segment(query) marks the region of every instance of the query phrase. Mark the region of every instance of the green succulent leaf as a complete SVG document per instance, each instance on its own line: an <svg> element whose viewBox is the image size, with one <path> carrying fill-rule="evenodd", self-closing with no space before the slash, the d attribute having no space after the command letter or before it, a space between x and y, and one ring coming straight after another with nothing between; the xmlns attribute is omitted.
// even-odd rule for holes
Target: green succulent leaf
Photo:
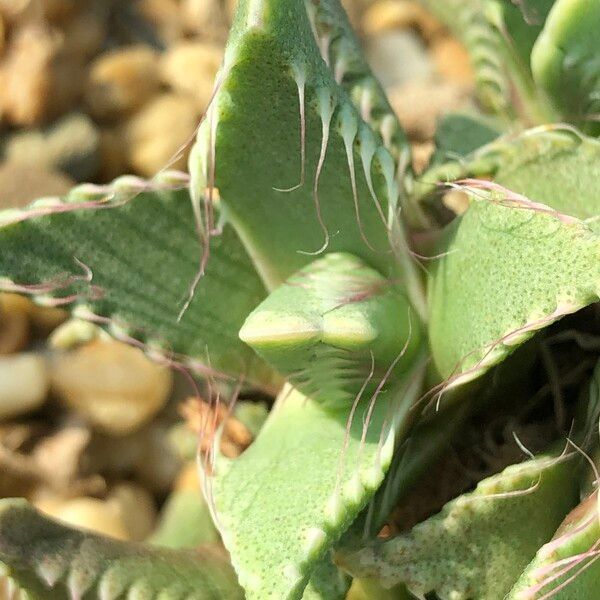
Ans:
<svg viewBox="0 0 600 600"><path fill-rule="evenodd" d="M535 43L542 30L549 12L556 0L518 0L514 2L503 0L488 0L487 15L505 37L507 43L512 49L522 68L530 73L530 67L531 53Z"/></svg>
<svg viewBox="0 0 600 600"><path fill-rule="evenodd" d="M213 102L189 161L198 203L205 189L218 188L224 216L236 229L270 290L324 252L348 252L364 260L385 275L402 276L409 282L408 293L419 296L419 284L414 265L408 255L403 229L397 219L399 190L396 178L398 165L380 135L363 118L322 57L323 40L319 36L327 18L337 34L335 42L351 44L350 54L338 49L332 40L331 57L355 57L358 50L339 24L339 5L324 2L313 10L297 0L242 0L239 5ZM399 261L389 260L392 249ZM415 309L423 308L422 297Z"/></svg>
<svg viewBox="0 0 600 600"><path fill-rule="evenodd" d="M494 141L501 134L495 124L477 114L473 115L465 113L450 113L441 117L438 123L435 135L435 152L432 160L432 164L443 164L449 161L455 161L467 157L480 148Z"/></svg>
<svg viewBox="0 0 600 600"><path fill-rule="evenodd" d="M396 435L396 415L414 402L422 379L413 375L398 387L397 394L386 401L371 402L366 397L353 409L349 406L327 408L291 388L284 389L260 434L251 447L238 459L230 461L221 458L217 461L215 478L212 486L218 525L248 599L299 599L325 553L349 525L379 486L391 461Z"/></svg>
<svg viewBox="0 0 600 600"><path fill-rule="evenodd" d="M567 516L551 541L541 547L533 560L527 567L508 596L506 600L541 600L545 598L553 598L557 600L578 600L596 597L600 581L600 566L598 550L600 543L600 523L598 517L598 494L595 492L589 496Z"/></svg>
<svg viewBox="0 0 600 600"><path fill-rule="evenodd" d="M115 600L122 598L141 600L178 600L182 598L197 600L240 600L244 597L226 555L216 548L206 547L193 550L174 550L151 547L143 544L118 541L69 527L42 515L24 500L0 500L0 562L4 565L3 574L12 580L34 600L63 600L67 598L86 600Z"/></svg>
<svg viewBox="0 0 600 600"><path fill-rule="evenodd" d="M347 93L350 99L373 130L379 133L385 146L391 153L399 167L399 184L402 185L402 176L405 170L410 169L410 145L391 106L382 86L370 69L360 43L339 0L321 0L307 4L307 11L323 58L330 67L336 81Z"/></svg>
<svg viewBox="0 0 600 600"><path fill-rule="evenodd" d="M588 220L591 227L596 227L595 219L600 213L600 196L597 192L597 183L600 177L600 142L596 139L584 136L575 131L563 130L545 132L533 132L533 144L539 144L537 152L532 148L528 148L528 139L523 140L524 148L513 153L500 163L493 179L498 183L532 200L545 203L561 213L568 214L583 220Z"/></svg>
<svg viewBox="0 0 600 600"><path fill-rule="evenodd" d="M217 542L220 538L214 523L208 506L199 488L197 490L189 489L176 490L171 493L162 510L158 527L148 541L153 544L169 548L192 548L205 544Z"/></svg>
<svg viewBox="0 0 600 600"><path fill-rule="evenodd" d="M577 479L573 456L542 455L524 463L510 466L501 473L480 482L475 490L448 503L439 514L416 526L409 532L385 541L379 541L353 554L337 556L337 560L354 575L363 578L376 578L387 588L404 582L410 591L420 598L433 591L442 600L496 600L504 597L541 544L548 540L564 515L577 501Z"/></svg>
<svg viewBox="0 0 600 600"><path fill-rule="evenodd" d="M246 316L265 297L265 289L237 236L230 226L224 226L222 234L212 238L209 263L188 309L179 322L178 316L199 268L201 242L195 230L192 206L183 174L165 173L155 181L147 182L131 177L120 178L108 186L79 186L64 198L42 200L27 209L0 213L0 288L28 293L41 303L65 306L81 317L97 322L118 338L139 343L159 356L187 364L203 373L207 365L227 376L247 375L248 381L267 383L270 377L269 371L238 338L237 333Z"/></svg>
<svg viewBox="0 0 600 600"><path fill-rule="evenodd" d="M354 579L346 600L414 600L413 596L407 592L405 586L396 586L391 589L387 589L383 588L377 579Z"/></svg>
<svg viewBox="0 0 600 600"><path fill-rule="evenodd" d="M532 200L544 203L560 211L582 219L596 217L600 211L600 204L596 190L600 167L600 141L584 135L572 127L558 125L535 128L516 135L505 135L460 159L433 166L424 173L417 184L415 195L423 199L427 197L441 185L473 176L491 178L496 182Z"/></svg>
<svg viewBox="0 0 600 600"><path fill-rule="evenodd" d="M536 332L562 317L598 300L600 276L600 238L584 222L544 205L531 203L502 190L489 192L479 190L465 214L453 222L446 232L445 253L432 270L429 290L430 312L430 344L435 362L446 388L475 378L500 361Z"/></svg>
<svg viewBox="0 0 600 600"><path fill-rule="evenodd" d="M245 321L239 336L290 381L300 391L314 400L332 405L351 405L358 393L368 397L372 395L385 377L390 383L412 366L420 349L422 340L419 322L403 294L376 271L351 255L335 253L315 261L295 274L266 298ZM380 390L382 395L387 394L387 386Z"/></svg>
<svg viewBox="0 0 600 600"><path fill-rule="evenodd" d="M316 566L302 597L302 600L344 600L350 586L351 580L349 576L341 570L332 562L331 557L326 555Z"/></svg>
<svg viewBox="0 0 600 600"><path fill-rule="evenodd" d="M542 88L566 120L577 123L587 131L595 135L600 133L598 118L600 111L600 58L597 35L600 28L600 4L594 0L556 0L549 14L543 30L533 48L531 59L532 70L535 81Z"/></svg>

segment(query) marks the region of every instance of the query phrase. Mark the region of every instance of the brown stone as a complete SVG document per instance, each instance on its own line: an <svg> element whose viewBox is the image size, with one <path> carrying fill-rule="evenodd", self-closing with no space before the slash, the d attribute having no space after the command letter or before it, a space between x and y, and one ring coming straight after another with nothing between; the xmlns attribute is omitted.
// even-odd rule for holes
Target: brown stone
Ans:
<svg viewBox="0 0 600 600"><path fill-rule="evenodd" d="M61 196L74 186L74 182L66 176L58 173L15 162L0 163L0 209L24 207L37 198L52 196Z"/></svg>
<svg viewBox="0 0 600 600"><path fill-rule="evenodd" d="M468 87L474 87L475 83L475 78L474 73L468 53L464 46L456 39L448 36L444 36L436 39L432 45L431 50L436 68L439 74L443 77L450 80L455 83Z"/></svg>
<svg viewBox="0 0 600 600"><path fill-rule="evenodd" d="M175 169L185 169L190 146L193 141L194 133L198 124L199 112L196 102L191 98L174 94L164 94L154 99L127 123L125 133L127 141L128 163L135 173L147 177L152 177L160 170L168 165Z"/></svg>
<svg viewBox="0 0 600 600"><path fill-rule="evenodd" d="M116 119L130 114L145 104L157 93L160 84L158 73L158 54L148 47L136 46L110 52L102 55L95 60L91 66L85 89L85 100L91 114L98 119L105 120Z"/></svg>
<svg viewBox="0 0 600 600"><path fill-rule="evenodd" d="M412 28L418 30L426 40L430 40L443 30L443 25L418 3L408 0L378 0L365 13L362 19L362 27L365 35L375 35L387 30L396 29Z"/></svg>
<svg viewBox="0 0 600 600"><path fill-rule="evenodd" d="M140 350L115 341L105 341L97 340L72 351L61 354L53 360L51 376L53 388L66 406L78 413L94 426L113 435L123 435L138 429L147 422L165 405L172 386L172 375L169 369L151 362Z"/></svg>
<svg viewBox="0 0 600 600"><path fill-rule="evenodd" d="M439 117L446 112L451 112L468 107L471 101L470 89L447 82L430 81L420 82L411 82L392 89L389 93L390 101L403 126L411 138L421 141L431 140L434 135Z"/></svg>
<svg viewBox="0 0 600 600"><path fill-rule="evenodd" d="M163 81L179 93L189 94L197 103L200 110L205 110L209 103L213 92L215 76L222 62L223 51L220 46L209 43L186 41L175 45L168 50L161 61L161 73Z"/></svg>

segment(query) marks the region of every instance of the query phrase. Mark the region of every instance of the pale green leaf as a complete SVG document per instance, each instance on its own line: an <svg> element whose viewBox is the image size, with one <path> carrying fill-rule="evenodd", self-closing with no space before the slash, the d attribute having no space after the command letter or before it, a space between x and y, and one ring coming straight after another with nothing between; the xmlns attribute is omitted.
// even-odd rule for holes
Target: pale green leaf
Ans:
<svg viewBox="0 0 600 600"><path fill-rule="evenodd" d="M414 265L408 256L403 230L397 219L398 202L397 165L381 136L364 121L346 92L322 58L305 3L294 0L242 0L238 7L235 24L228 44L215 98L191 156L190 168L198 201L205 189L218 188L225 216L235 227L268 286L271 290L320 253L345 251L360 257L383 274L398 277L398 262L390 259L390 249L396 253L411 296L419 297L419 284ZM318 9L316 26L322 25L323 11ZM417 301L417 310L422 309L422 301Z"/></svg>
<svg viewBox="0 0 600 600"><path fill-rule="evenodd" d="M536 332L562 317L598 300L600 288L600 238L584 222L542 205L533 205L503 192L489 192L478 190L467 212L451 224L446 232L443 248L446 254L437 261L431 275L429 290L430 314L430 344L434 359L441 376L450 385L476 378L491 366L501 361L520 344Z"/></svg>
<svg viewBox="0 0 600 600"><path fill-rule="evenodd" d="M577 502L577 478L574 455L557 457L552 455L544 455L521 464L510 466L501 473L480 482L475 490L448 503L439 514L416 526L409 532L385 541L376 542L354 554L338 556L338 560L355 576L377 578L386 587L404 583L411 592L420 597L434 591L441 600L497 600L504 597L541 544L550 538L565 514Z"/></svg>
<svg viewBox="0 0 600 600"><path fill-rule="evenodd" d="M183 598L194 600L235 600L244 598L225 554L217 548L209 547L193 550L174 550L151 547L143 544L115 540L66 526L44 516L29 505L25 500L0 500L0 563L4 564L4 574L25 590L33 600L100 600L179 600Z"/></svg>
<svg viewBox="0 0 600 600"><path fill-rule="evenodd" d="M399 386L395 401L375 402L370 416L368 398L359 403L348 428L351 406L329 409L290 388L284 390L255 443L235 461L218 460L212 489L219 528L248 599L300 599L310 578L326 550L339 538L381 483L391 460L395 441L394 412L411 405L418 391L419 377L412 376L413 386Z"/></svg>
<svg viewBox="0 0 600 600"><path fill-rule="evenodd" d="M577 123L587 131L596 135L600 133L600 125L598 121L600 110L600 54L598 50L598 32L600 28L600 4L595 0L556 0L548 16L545 26L532 51L531 63L535 81L547 94L564 118L568 121Z"/></svg>
<svg viewBox="0 0 600 600"><path fill-rule="evenodd" d="M584 600L596 598L600 584L600 566L598 550L600 543L600 523L598 517L598 494L595 492L589 496L567 516L551 541L541 547L534 559L527 567L508 596L506 600L539 600L552 598L556 600Z"/></svg>
<svg viewBox="0 0 600 600"><path fill-rule="evenodd" d="M0 287L6 291L29 291L36 301L52 305L64 298L73 300L66 308L105 327L116 337L127 341L132 338L165 359L197 366L200 373L210 364L213 370L235 376L246 374L249 381L268 383L269 372L238 339L237 333L246 316L264 298L265 290L233 228L225 226L221 235L212 238L207 268L190 305L179 323L178 317L199 268L202 245L195 228L191 202L185 182L174 185L181 177L166 173L152 183L126 177L102 187L84 186L74 189L66 198L40 201L27 210L0 212Z"/></svg>

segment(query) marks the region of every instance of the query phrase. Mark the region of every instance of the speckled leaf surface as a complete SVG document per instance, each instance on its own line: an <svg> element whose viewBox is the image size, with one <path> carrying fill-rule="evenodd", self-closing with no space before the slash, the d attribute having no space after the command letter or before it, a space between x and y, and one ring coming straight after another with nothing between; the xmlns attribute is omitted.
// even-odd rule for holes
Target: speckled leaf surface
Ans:
<svg viewBox="0 0 600 600"><path fill-rule="evenodd" d="M390 383L412 367L422 347L422 335L420 323L402 291L356 257L342 253L331 253L300 270L270 294L249 316L240 331L240 337L302 393L329 406L350 406L359 392L367 399L375 392L388 368L393 367L387 378ZM387 395L389 386L384 385L379 394L382 398Z"/></svg>
<svg viewBox="0 0 600 600"><path fill-rule="evenodd" d="M600 54L598 50L598 31L600 27L600 4L595 0L556 0L544 27L532 51L531 64L535 81L543 89L566 120L578 123L587 131L596 135L600 132L600 126L597 121L600 110Z"/></svg>
<svg viewBox="0 0 600 600"><path fill-rule="evenodd" d="M402 236L395 224L398 194L395 160L381 138L360 116L354 104L323 59L319 50L323 9L316 7L316 14L297 0L243 0L238 7L215 100L201 131L190 161L190 168L198 194L213 182L218 188L227 219L234 225L269 288L273 288L320 253L340 250L354 254L387 275L395 263L389 260L393 239ZM401 251L407 270L415 268Z"/></svg>
<svg viewBox="0 0 600 600"><path fill-rule="evenodd" d="M235 574L223 552L215 547L192 550L174 550L154 548L143 544L118 541L66 526L44 516L29 505L25 500L0 500L0 569L34 600L114 600L118 599L131 600L241 600L244 596L237 583Z"/></svg>
<svg viewBox="0 0 600 600"><path fill-rule="evenodd" d="M525 146L521 152L517 147L514 152L506 155L499 165L494 181L532 200L544 203L559 211L576 217L583 220L596 218L600 213L600 195L597 190L600 179L600 141L568 130L548 131L545 136L541 131L530 138L521 140ZM595 227L596 223L590 222L591 226Z"/></svg>
<svg viewBox="0 0 600 600"><path fill-rule="evenodd" d="M168 190L170 174L154 182L141 182L136 178L123 178L101 189L85 186L74 189L68 197L34 205L28 213L6 212L0 214L0 286L9 291L13 283L23 286L50 283L46 288L32 288L35 300L53 303L54 299L70 297L73 301L67 308L98 322L120 339L132 337L160 355L186 363L188 359L212 366L216 370L235 377L246 372L249 380L260 381L269 371L239 340L237 333L246 316L263 299L264 287L244 249L232 228L226 225L221 236L213 237L207 269L188 310L179 323L178 316L199 267L201 244L195 229L188 187ZM64 280L68 285L50 284ZM12 222L26 214L26 220Z"/></svg>
<svg viewBox="0 0 600 600"><path fill-rule="evenodd" d="M409 532L382 542L377 542L353 554L339 556L338 560L356 576L377 578L386 588L403 582L418 598L434 591L441 600L497 600L504 597L542 543L549 539L565 514L577 501L577 478L573 455L559 458L548 454L521 464L510 466L501 473L480 482L474 492L461 496L447 504L439 514L416 526Z"/></svg>
<svg viewBox="0 0 600 600"><path fill-rule="evenodd" d="M395 437L391 421L390 403L376 403L368 419L369 403L366 399L358 405L348 435L346 430L351 408L327 409L289 387L284 390L262 431L251 447L236 461L218 461L213 487L218 525L248 599L299 599L324 553L339 538L381 483L391 460ZM411 404L414 399L407 391L399 400Z"/></svg>
<svg viewBox="0 0 600 600"><path fill-rule="evenodd" d="M542 206L509 201L504 193L489 194L478 192L466 213L449 225L444 246L446 253L436 264L429 281L430 323L430 343L435 363L442 377L455 384L475 378L505 357L517 346L545 326L596 301L600 290L600 238L584 222Z"/></svg>
<svg viewBox="0 0 600 600"><path fill-rule="evenodd" d="M424 173L417 185L416 194L422 198L436 190L436 186L474 176L488 178L532 200L544 203L559 211L583 219L597 216L600 212L600 204L597 188L600 165L600 142L594 138L586 136L570 126L557 125L534 128L517 135L505 135L462 158L433 166Z"/></svg>
<svg viewBox="0 0 600 600"><path fill-rule="evenodd" d="M584 600L595 598L600 587L600 565L598 549L600 545L600 526L598 518L598 497L596 492L587 498L568 515L556 533L553 539L541 548L537 553L534 560L530 563L508 596L506 600L539 600L552 598L556 600Z"/></svg>

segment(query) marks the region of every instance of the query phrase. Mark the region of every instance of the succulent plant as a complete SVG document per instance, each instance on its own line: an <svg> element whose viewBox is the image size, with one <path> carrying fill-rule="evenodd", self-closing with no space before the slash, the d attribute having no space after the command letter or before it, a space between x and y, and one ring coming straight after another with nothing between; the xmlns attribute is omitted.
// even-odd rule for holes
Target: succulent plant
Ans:
<svg viewBox="0 0 600 600"><path fill-rule="evenodd" d="M35 598L162 598L337 599L347 596L376 598L502 599L594 598L600 582L597 475L594 458L598 445L597 303L600 295L599 143L600 59L595 35L600 29L600 4L593 0L427 0L427 6L454 27L473 55L482 99L495 120L479 115L450 115L439 128L435 157L423 174L412 171L410 144L365 59L338 0L240 0L210 108L199 128L187 174L163 171L150 181L125 176L106 186L82 185L63 198L45 198L25 209L0 212L0 288L32 296L38 303L66 307L161 361L204 378L209 386L234 395L242 386L278 392L278 398L255 442L236 460L219 454L219 430L207 425L204 434L213 442L200 457L204 494L235 571L214 551L156 547L111 541L59 525L18 500L0 502L0 558L11 581ZM376 535L445 455L478 432L489 437L499 414L506 418L521 455L487 467L445 504L438 513L381 540ZM461 191L469 201L463 214L451 214L442 201L447 191ZM535 453L516 434L541 413Z"/></svg>

